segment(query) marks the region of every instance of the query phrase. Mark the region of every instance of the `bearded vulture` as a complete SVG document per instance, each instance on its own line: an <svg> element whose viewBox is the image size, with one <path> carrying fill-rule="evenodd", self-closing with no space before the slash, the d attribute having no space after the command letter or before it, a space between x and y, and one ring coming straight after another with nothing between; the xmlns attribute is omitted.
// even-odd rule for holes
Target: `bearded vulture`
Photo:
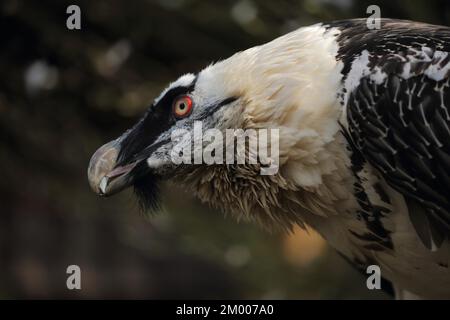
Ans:
<svg viewBox="0 0 450 320"><path fill-rule="evenodd" d="M368 29L365 18L305 26L265 44L248 49L209 66L197 73L184 75L170 85L155 99L139 122L120 137L104 145L92 157L88 171L89 184L97 194L107 196L132 185L144 206L156 207L158 199L158 185L161 180L170 180L192 191L199 199L240 219L251 220L273 229L290 230L294 224L313 227L340 253L358 267L378 265L384 278L392 283L398 298L450 298L450 28L409 21L382 19L380 29ZM279 132L279 171L274 175L261 175L260 164L174 164L169 153L175 147L170 134L177 129L192 130L195 121L202 121L203 128L223 131L232 128L277 128Z"/></svg>

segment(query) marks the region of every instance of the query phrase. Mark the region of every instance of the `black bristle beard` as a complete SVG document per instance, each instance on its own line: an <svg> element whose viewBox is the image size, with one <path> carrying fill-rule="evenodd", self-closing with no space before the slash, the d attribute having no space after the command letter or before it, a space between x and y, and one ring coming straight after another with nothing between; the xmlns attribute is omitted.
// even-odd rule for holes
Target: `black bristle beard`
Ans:
<svg viewBox="0 0 450 320"><path fill-rule="evenodd" d="M152 174L148 174L137 180L134 184L134 192L137 198L138 203L140 208L143 213L148 214L153 214L157 212L160 208L160 199L159 178Z"/></svg>

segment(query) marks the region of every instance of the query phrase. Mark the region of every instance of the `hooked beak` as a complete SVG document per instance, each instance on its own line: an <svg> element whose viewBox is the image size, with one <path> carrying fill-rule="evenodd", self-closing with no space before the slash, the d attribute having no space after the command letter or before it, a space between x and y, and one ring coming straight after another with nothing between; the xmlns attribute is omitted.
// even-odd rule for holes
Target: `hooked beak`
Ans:
<svg viewBox="0 0 450 320"><path fill-rule="evenodd" d="M119 138L104 145L97 150L91 158L88 169L88 179L91 187L94 192L101 196L109 196L121 191L134 183L135 177L131 173L138 163L137 161L121 166L117 166L117 159L120 149L120 138Z"/></svg>

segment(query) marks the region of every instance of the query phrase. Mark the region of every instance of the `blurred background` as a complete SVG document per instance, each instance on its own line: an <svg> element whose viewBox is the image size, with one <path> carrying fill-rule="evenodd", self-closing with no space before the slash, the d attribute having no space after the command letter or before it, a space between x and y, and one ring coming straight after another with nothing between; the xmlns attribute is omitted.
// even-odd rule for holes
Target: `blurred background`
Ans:
<svg viewBox="0 0 450 320"><path fill-rule="evenodd" d="M213 1L184 0L134 1L43 1L1 0L0 8L0 298L195 298L384 299L390 297L382 292L366 290L365 279L354 270L315 233L297 230L291 235L268 233L251 224L239 224L191 199L188 191L165 186L162 212L150 218L140 213L131 192L125 192L107 200L98 198L89 190L86 173L89 158L98 147L132 125L168 82L189 71L197 71L209 63L229 56L237 51L266 42L301 26L323 21L367 16L366 9L369 4L379 4L382 17L402 18L449 25L450 2L446 0L412 1L338 0L268 1L245 0ZM66 267L72 264L81 266L82 290L69 291L66 287ZM81 7L81 30L68 30L66 9L72 3Z"/></svg>

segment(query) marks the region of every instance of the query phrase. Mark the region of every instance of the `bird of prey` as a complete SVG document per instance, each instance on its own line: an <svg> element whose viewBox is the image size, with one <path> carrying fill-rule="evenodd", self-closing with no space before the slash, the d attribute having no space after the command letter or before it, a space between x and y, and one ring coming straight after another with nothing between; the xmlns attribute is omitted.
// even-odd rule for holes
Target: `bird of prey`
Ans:
<svg viewBox="0 0 450 320"><path fill-rule="evenodd" d="M186 188L201 200L240 219L252 220L270 228L289 230L293 225L310 226L316 230L341 254L360 268L375 264L380 267L381 275L393 284L397 298L450 298L450 28L403 20L381 19L380 29L369 29L364 18L305 26L267 43L235 54L229 58L210 65L196 74L185 74L171 84L155 99L139 122L120 137L102 146L92 157L88 171L90 185L96 193L108 196L132 185L144 206L154 207L158 200L157 189L161 180L170 180ZM261 175L260 164L175 164L169 155L174 146L171 135L176 129L193 130L195 121L202 121L203 128L224 131L231 128L277 128L279 132L279 171L273 175Z"/></svg>

